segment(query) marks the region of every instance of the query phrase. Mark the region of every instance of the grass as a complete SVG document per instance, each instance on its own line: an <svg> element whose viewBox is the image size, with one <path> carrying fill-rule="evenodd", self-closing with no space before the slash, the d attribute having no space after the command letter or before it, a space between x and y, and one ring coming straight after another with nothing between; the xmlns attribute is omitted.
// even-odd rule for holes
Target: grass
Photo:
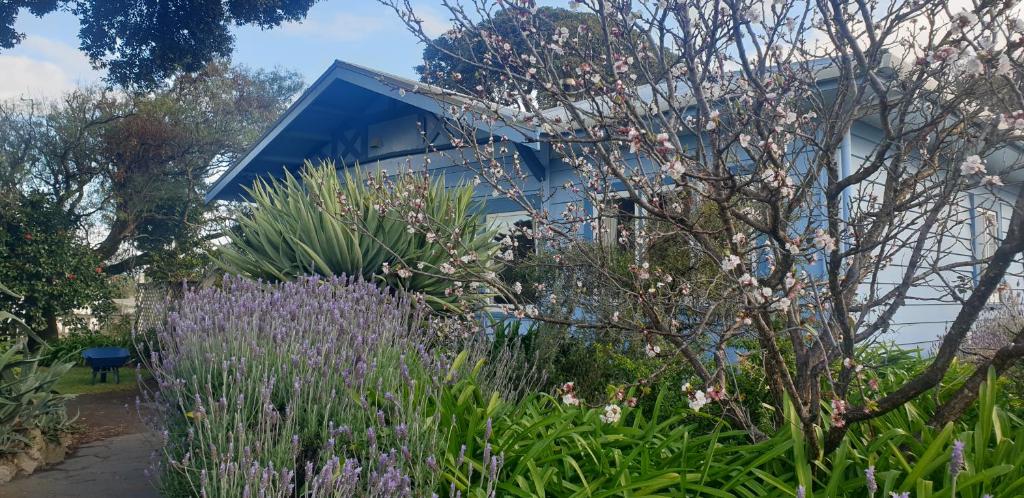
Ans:
<svg viewBox="0 0 1024 498"><path fill-rule="evenodd" d="M92 369L84 366L75 366L57 382L54 389L61 394L89 394L111 392L121 392L137 390L138 384L135 367L126 367L121 369L121 384L115 384L113 373L108 373L106 383L100 382L98 375L96 384L91 384ZM142 373L143 379L151 379L151 374L144 369Z"/></svg>

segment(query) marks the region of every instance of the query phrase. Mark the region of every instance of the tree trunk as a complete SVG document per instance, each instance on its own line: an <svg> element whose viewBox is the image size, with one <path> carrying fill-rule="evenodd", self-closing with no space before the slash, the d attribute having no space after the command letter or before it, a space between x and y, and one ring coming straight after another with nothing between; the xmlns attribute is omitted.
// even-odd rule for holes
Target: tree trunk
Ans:
<svg viewBox="0 0 1024 498"><path fill-rule="evenodd" d="M29 336L28 346L30 351L36 352L45 344L54 342L58 339L59 333L58 322L58 318L55 314L47 313L44 318L45 322L45 326L40 329L33 327L34 331L38 337L42 342L38 341L35 337Z"/></svg>

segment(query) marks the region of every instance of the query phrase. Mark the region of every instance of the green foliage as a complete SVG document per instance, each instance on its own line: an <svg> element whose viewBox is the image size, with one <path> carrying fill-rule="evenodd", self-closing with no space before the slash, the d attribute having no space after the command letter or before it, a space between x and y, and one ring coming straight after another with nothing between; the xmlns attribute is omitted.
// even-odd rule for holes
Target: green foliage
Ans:
<svg viewBox="0 0 1024 498"><path fill-rule="evenodd" d="M237 228L229 233L230 242L218 251L216 260L228 272L275 281L287 281L306 274L358 276L390 287L420 294L435 311L460 314L480 308L490 296L471 286L467 289L458 285L481 280L499 268L494 257L498 246L492 239L493 234L484 231L479 208L472 202L472 186L463 185L447 189L442 177L432 181L416 175L402 175L391 184L379 173L371 186L364 181L360 172L345 171L343 182L332 163L315 166L308 163L298 178L288 174L283 180L265 184L262 180L249 190L254 203L250 211L237 214ZM422 215L436 235L435 241L422 230L410 230L410 220Z"/></svg>
<svg viewBox="0 0 1024 498"><path fill-rule="evenodd" d="M44 197L38 195L22 196L16 194L0 198L0 279L20 297L0 293L0 305L21 319L46 339L54 339L53 320L77 308L90 307L94 316L101 317L113 310L112 289L99 259L88 245L82 243L74 232L74 221Z"/></svg>
<svg viewBox="0 0 1024 498"><path fill-rule="evenodd" d="M731 431L719 420L708 430L686 421L684 413L666 410L661 396L650 413L624 406L621 420L611 423L601 420L604 408L572 408L547 395L534 395L516 406L482 394L463 382L443 402L443 414L454 418L442 475L464 496L486 496L494 486L502 496L648 496L731 497L794 497L798 486L804 485L807 497L870 497L864 470L874 467L880 497L909 490L916 498L952 497L953 480L949 472L953 441L965 441L965 466L956 480L956 496L978 498L984 495L1018 496L1024 487L1024 421L1003 411L997 402L1000 395L993 373L981 390L978 419L969 427L930 428L923 423L923 410L912 410L877 419L847 436L835 453L821 460L808 455L798 423L786 423L771 439L751 444L742 431ZM490 471L484 455L500 455L496 484L482 477ZM785 420L797 420L789 412Z"/></svg>
<svg viewBox="0 0 1024 498"><path fill-rule="evenodd" d="M83 350L94 347L122 347L132 351L134 360L141 360L143 353L137 350L130 329L130 319L125 318L110 324L101 331L87 329L83 330L73 331L67 335L47 344L42 352L47 356L43 359L44 366L53 362L69 362L79 365L84 365L84 361L80 354Z"/></svg>
<svg viewBox="0 0 1024 498"><path fill-rule="evenodd" d="M45 436L53 438L67 428L69 422L65 410L66 397L52 393L53 387L61 377L71 368L72 364L68 363L53 366L48 369L39 369L39 357L26 352L25 341L21 339L10 348L0 353L0 454L20 452L28 444L27 433L31 430L39 430Z"/></svg>
<svg viewBox="0 0 1024 498"><path fill-rule="evenodd" d="M210 179L228 164L233 163L280 113L302 85L295 73L252 70L220 62L204 66L200 72L171 78L166 88L141 94L130 94L99 87L78 88L52 101L0 100L0 192L43 197L53 206L46 211L67 225L60 233L74 233L79 244L90 246L99 260L109 263L104 270L110 276L147 266L147 277L160 282L196 281L208 265L203 248L218 217L209 215L213 207L202 202Z"/></svg>
<svg viewBox="0 0 1024 498"><path fill-rule="evenodd" d="M39 18L62 7L79 18L81 48L95 65L107 68L109 81L117 85L147 89L159 86L176 73L200 71L205 64L231 56L234 38L231 32L233 27L251 25L266 29L277 26L284 22L302 20L316 0L262 0L258 2L243 0L191 0L168 5L160 0L11 0L0 4L0 48L12 48L25 37L15 29L15 21L22 8Z"/></svg>

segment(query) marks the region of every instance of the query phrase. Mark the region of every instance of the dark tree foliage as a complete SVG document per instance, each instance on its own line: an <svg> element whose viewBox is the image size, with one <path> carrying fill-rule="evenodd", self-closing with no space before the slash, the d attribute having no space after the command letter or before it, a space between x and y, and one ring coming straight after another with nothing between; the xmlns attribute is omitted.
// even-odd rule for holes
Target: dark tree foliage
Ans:
<svg viewBox="0 0 1024 498"><path fill-rule="evenodd" d="M13 0L0 1L0 48L11 48L24 37L12 28L20 8L28 8L31 13L38 16L63 8L79 17L81 25L79 36L82 49L94 64L108 69L108 80L122 86L152 89L163 84L171 77L181 72L196 72L214 60L229 56L233 48L232 26L252 25L264 28L272 28L284 22L303 19L316 0Z"/></svg>
<svg viewBox="0 0 1024 498"><path fill-rule="evenodd" d="M14 29L14 24L21 9L26 9L35 16L42 16L56 9L58 5L58 0L4 0L0 2L0 48L11 48L18 44L24 37L24 33L21 33Z"/></svg>
<svg viewBox="0 0 1024 498"><path fill-rule="evenodd" d="M488 64L493 70L480 69L479 65L468 61L480 62L494 54L496 50L486 47L479 36L458 36L447 32L424 49L423 64L415 68L422 82L474 95L507 105L520 105L510 99L510 95L521 94L513 89L504 73L504 65L500 59L487 59ZM534 15L543 32L543 38L550 39L558 29L563 28L574 34L581 26L600 31L600 22L596 15L554 7L540 7ZM476 29L496 35L505 42L509 43L515 53L530 53L532 48L516 24L518 15L516 10L507 9L497 13L491 21L477 25ZM569 53L558 59L559 64L569 66L578 65L583 61ZM549 102L543 89L529 88L538 92L538 101L543 105ZM544 47L532 47L540 51Z"/></svg>
<svg viewBox="0 0 1024 498"><path fill-rule="evenodd" d="M135 268L146 267L148 277L176 281L193 277L202 267L202 245L217 217L202 200L211 180L238 157L281 112L302 83L291 73L255 71L220 63L208 65L199 73L177 76L165 90L131 96L94 88L79 89L56 102L13 101L0 104L0 185L5 189L44 196L88 236L94 255L108 264L108 274L119 274Z"/></svg>
<svg viewBox="0 0 1024 498"><path fill-rule="evenodd" d="M89 307L94 317L101 317L112 310L112 287L100 260L92 249L83 241L75 220L43 195L8 192L0 197L0 279L17 297L0 292L0 308L8 310L31 327L44 340L56 339L57 333L57 318L65 315L74 309Z"/></svg>

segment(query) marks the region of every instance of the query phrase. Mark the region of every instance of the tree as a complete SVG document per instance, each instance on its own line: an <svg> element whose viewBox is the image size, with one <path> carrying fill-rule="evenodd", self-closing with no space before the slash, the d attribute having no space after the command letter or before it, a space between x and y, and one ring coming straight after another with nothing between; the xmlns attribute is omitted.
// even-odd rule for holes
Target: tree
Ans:
<svg viewBox="0 0 1024 498"><path fill-rule="evenodd" d="M217 236L218 210L202 202L209 181L236 159L283 109L302 83L291 73L253 71L221 63L211 64L198 73L177 76L166 89L145 94L126 94L99 88L82 88L55 102L13 101L0 104L0 184L4 189L4 206L0 220L5 228L0 278L25 299L7 301L23 319L46 340L56 336L56 322L72 309L89 306L97 313L109 296L108 278L145 267L149 278L170 283L197 279L207 264L204 248L207 240Z"/></svg>
<svg viewBox="0 0 1024 498"><path fill-rule="evenodd" d="M13 28L20 8L27 8L33 15L41 16L62 8L79 17L81 25L79 36L82 48L94 65L108 69L107 78L113 83L128 87L155 88L181 72L192 73L200 71L208 64L231 55L234 38L229 30L234 26L254 25L264 29L275 27L284 22L302 20L316 0L271 0L255 2L244 0L16 0L0 4L0 48L12 48L25 37Z"/></svg>
<svg viewBox="0 0 1024 498"><path fill-rule="evenodd" d="M10 131L0 138L0 183L45 197L78 227L80 238L89 242L96 257L107 265L108 274L117 274L154 263L161 271L150 276L180 281L202 266L198 258L212 218L202 199L211 178L234 161L279 113L301 84L292 73L252 71L217 62L195 75L179 75L167 89L148 94L125 95L97 88L79 89L58 102L10 102L0 105L0 130Z"/></svg>
<svg viewBox="0 0 1024 498"><path fill-rule="evenodd" d="M446 153L531 214L537 244L587 260L593 277L579 286L582 293L614 288L624 296L620 318L575 314L571 326L623 332L648 341L666 341L721 401L730 419L758 435L736 393L729 393L727 349L743 342L754 342L779 413L789 399L815 455L835 449L851 425L888 413L939 384L971 328L1024 249L1024 197L1017 186L1003 187L1022 164L992 152L1019 144L1024 123L1023 24L1013 16L1009 2L979 3L973 11L950 12L944 0L878 3L719 0L642 2L583 0L570 3L598 17L601 29L569 30L580 35L551 38L533 0L472 2L472 20L462 2L447 2L461 45L487 47L479 57L458 59L481 71L501 71L500 102L527 102L534 88L543 88L557 109L501 109L483 100L467 103L448 123L456 150ZM866 388L871 372L858 360L865 346L880 339L899 310L935 298L914 291L934 287L957 312L928 367L888 393ZM529 188L522 161L504 133L494 133L491 141L478 140L478 125L488 121L539 136L573 176L547 193ZM969 194L999 206L1000 196L1011 213L1004 237L991 240L991 253L956 251L956 232ZM646 256L653 235L674 237L719 271L704 281L680 282ZM603 277L602 257L586 257L590 232L609 250L624 236L638 242L629 280ZM978 379L992 366L1001 373L1024 355L1017 335L976 366ZM421 41L457 58L458 54L425 35L409 0L383 0ZM511 10L504 27L531 41L526 49L491 42L497 4ZM873 122L875 137L855 158L844 154L844 140L856 122ZM970 381L935 415L937 424L957 417L978 392ZM573 199L552 213L542 207L557 194ZM541 320L560 319L522 305L512 310ZM489 285L515 300L518 288L496 280ZM582 62L569 67L562 62L568 55ZM493 167L512 156L512 167Z"/></svg>
<svg viewBox="0 0 1024 498"><path fill-rule="evenodd" d="M504 68L508 54L522 54L528 57L534 50L543 49L545 43L552 39L575 38L582 32L593 32L601 29L599 16L586 12L576 12L562 8L541 7L532 13L537 31L525 37L517 27L515 20L522 12L513 8L502 9L472 26L475 31L487 36L473 37L460 36L454 31L443 34L426 45L423 52L423 64L415 68L422 82L439 86L507 105L521 106L534 101L542 105L549 105L553 102L546 89L528 83L518 91L513 87L518 83L507 78ZM551 62L564 72L572 74L569 69L579 67L584 61L570 52L553 55ZM530 97L525 101L509 101L509 97Z"/></svg>
<svg viewBox="0 0 1024 498"><path fill-rule="evenodd" d="M12 191L0 198L0 261L0 279L9 287L10 293L0 293L0 308L8 310L20 321L36 331L39 338L45 341L56 339L58 331L58 318L78 308L91 308L92 315L98 318L112 311L112 287L99 259L89 246L80 241L75 233L76 227L72 219L48 199L40 195L24 195Z"/></svg>

